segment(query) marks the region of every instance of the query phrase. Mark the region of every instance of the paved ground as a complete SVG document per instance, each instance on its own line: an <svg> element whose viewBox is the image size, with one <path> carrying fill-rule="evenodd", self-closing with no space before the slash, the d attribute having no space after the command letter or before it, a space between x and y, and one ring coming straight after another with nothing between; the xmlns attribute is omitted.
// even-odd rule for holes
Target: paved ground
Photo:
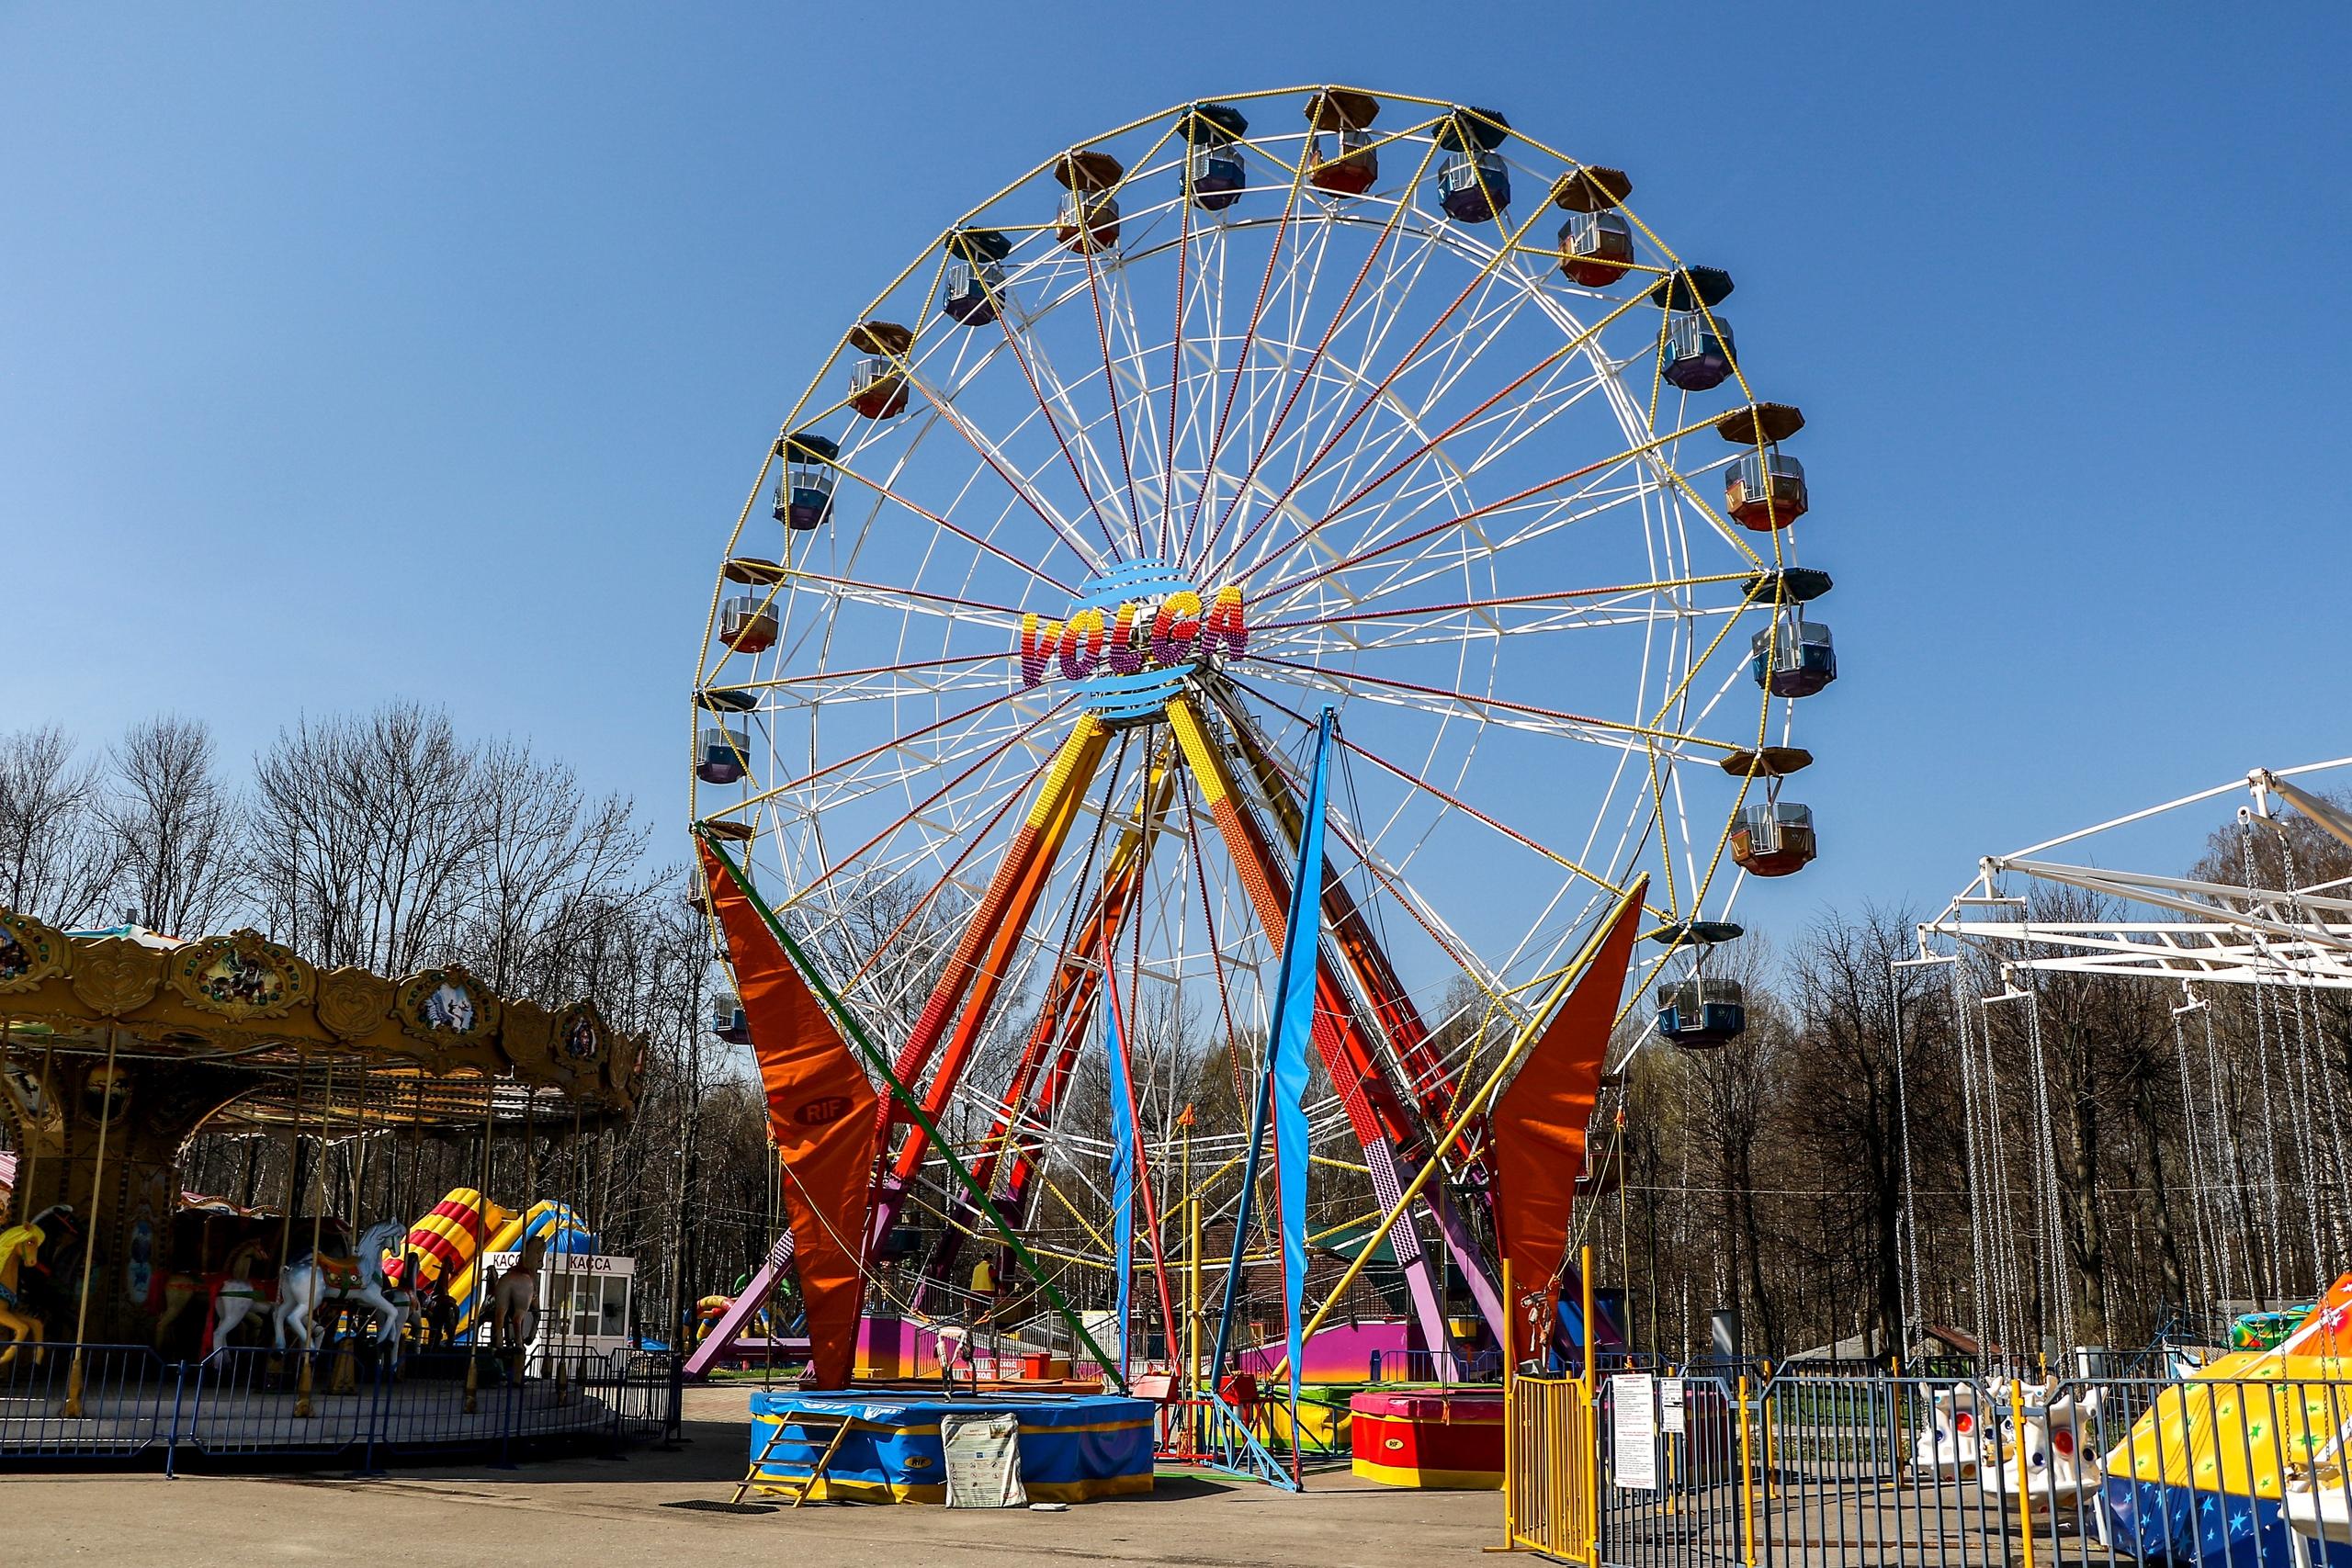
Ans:
<svg viewBox="0 0 2352 1568"><path fill-rule="evenodd" d="M687 1394L685 1447L616 1460L568 1460L506 1471L469 1466L363 1482L323 1476L191 1476L167 1482L156 1473L85 1473L0 1479L0 1562L16 1568L74 1562L192 1567L232 1562L400 1561L436 1568L494 1562L501 1568L660 1568L759 1563L762 1568L895 1568L1023 1562L1430 1568L1478 1562L1480 1547L1499 1540L1500 1500L1495 1494L1407 1493L1355 1483L1341 1471L1297 1497L1254 1486L1163 1478L1151 1497L1084 1504L1061 1514L967 1512L936 1507L824 1506L743 1515L713 1510L742 1473L747 1429L743 1390L696 1389Z"/></svg>

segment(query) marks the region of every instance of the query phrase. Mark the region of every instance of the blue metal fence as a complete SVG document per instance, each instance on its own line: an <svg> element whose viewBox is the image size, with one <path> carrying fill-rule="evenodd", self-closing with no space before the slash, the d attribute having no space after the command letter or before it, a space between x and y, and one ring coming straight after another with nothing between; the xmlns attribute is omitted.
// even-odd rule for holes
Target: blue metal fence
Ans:
<svg viewBox="0 0 2352 1568"><path fill-rule="evenodd" d="M140 1346L51 1344L37 1361L29 1349L0 1370L0 1468L36 1462L124 1461L161 1454L167 1474L193 1457L233 1463L279 1460L347 1462L368 1472L391 1463L422 1463L467 1453L508 1459L558 1445L618 1447L674 1439L683 1418L682 1358L673 1352L568 1350L521 1376L510 1361L465 1349L380 1355L347 1344L309 1354L233 1346L195 1361L170 1361Z"/></svg>

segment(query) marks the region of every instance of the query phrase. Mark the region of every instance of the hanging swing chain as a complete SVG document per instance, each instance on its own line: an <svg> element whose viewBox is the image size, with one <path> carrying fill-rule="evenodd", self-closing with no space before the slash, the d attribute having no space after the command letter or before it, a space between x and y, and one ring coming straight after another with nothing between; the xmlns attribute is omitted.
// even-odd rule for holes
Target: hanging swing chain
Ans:
<svg viewBox="0 0 2352 1568"><path fill-rule="evenodd" d="M2306 987L2290 987L2295 1012L2298 1059L2304 1075L2318 1078L2324 1101L2322 1124L2327 1131L2327 1168L2324 1187L2328 1201L2328 1255L2319 1258L2318 1283L2333 1279L2346 1252L2347 1205L2347 1162L2335 1076L2322 1050L2315 1050L2318 998L2305 996ZM2290 924L2306 925L2318 923L2300 896L2300 879L2290 838L2281 829L2279 835Z"/></svg>
<svg viewBox="0 0 2352 1568"><path fill-rule="evenodd" d="M1987 1253L1996 1244L1994 1228L1985 1224L1986 1206L1972 1032L1969 1023L1970 1004L1962 986L1962 964L1952 965L1953 1013L1957 1040L1962 1108L1963 1161L1966 1170L1972 1240L1973 1325L1980 1349L1996 1342L1996 1334L1987 1330Z"/></svg>
<svg viewBox="0 0 2352 1568"><path fill-rule="evenodd" d="M2321 1238L2317 1181L2321 1175L2313 1123L2315 1112L2306 1040L2299 1038L2290 1050L2286 1013L2290 1002L2277 994L2281 989L2295 999L2296 1021L2301 1021L2300 988L2292 978L2296 969L2289 953L2270 948L2257 937L2266 953L2277 958L2285 977L2277 987L2259 987L2257 998L2267 993L2288 1109L2292 1154L2300 1183L2314 1293L2324 1288L2330 1276L2325 1271L2325 1254ZM2241 823L2250 884L2254 870L2251 822ZM2278 831L2284 847L2284 832L2272 821L2273 831ZM2291 881L2291 862L2288 863L2288 878Z"/></svg>
<svg viewBox="0 0 2352 1568"><path fill-rule="evenodd" d="M2204 1010L2203 1028L2207 1103L2215 1125L2215 1154L2225 1170L2213 1198L2217 1205L2225 1201L2242 1214L2246 1188L2243 1150L2233 1131L2237 1119L2229 1093L2234 1079L2222 1073L2218 1041L2210 1008ZM2231 1299L2241 1283L2249 1293L2257 1288L2254 1235L2250 1225L2230 1224L2227 1211L2217 1210L2214 1231L2222 1247L2219 1262L2221 1296ZM2233 1237L2242 1271L2233 1273L2231 1242Z"/></svg>
<svg viewBox="0 0 2352 1568"><path fill-rule="evenodd" d="M2280 1298L2285 1289L2280 1255L2281 1199L2278 1166L2278 1113L2273 1097L2268 1032L2267 986L2262 966L2257 964L2253 989L2257 1070L2262 1097L2264 1140L2259 1176L2267 1233L2267 1266L2263 1281L2265 1296L2274 1301ZM2256 874L2250 819L2241 816L2241 845L2245 875L2249 891L2256 886Z"/></svg>
<svg viewBox="0 0 2352 1568"><path fill-rule="evenodd" d="M2048 1083L2047 1059L2039 1013L2039 978L2026 994L2028 1025L2040 1158L2038 1185L2046 1272L2051 1290L2047 1301L2055 1306L2054 1320L2063 1333L2071 1336L2076 1328L2065 1224L2060 1193L2057 1144ZM2052 1318L2044 1314L2045 1333Z"/></svg>
<svg viewBox="0 0 2352 1568"><path fill-rule="evenodd" d="M2191 1067L2181 1009L2174 1009L2171 1015L2175 1033L2184 1121L2185 1145L2188 1163L2188 1176L2191 1195L2192 1242L2197 1257L2195 1286L2200 1302L2199 1322L2212 1314L2217 1298L2214 1277L2213 1235L2210 1213L2211 1201L2204 1155L2194 1106ZM2184 982L2190 1004L2201 1007L2192 992Z"/></svg>
<svg viewBox="0 0 2352 1568"><path fill-rule="evenodd" d="M1905 1292L1898 1289L1898 1308L1905 1321L1897 1326L1897 1353L1903 1353L1911 1327L1924 1320L1916 1211L1916 1196L1908 1108L1904 1026L1903 973L1890 967L1890 1007L1892 1014L1902 1191L1898 1223L1908 1262L1908 1301L1901 1300Z"/></svg>

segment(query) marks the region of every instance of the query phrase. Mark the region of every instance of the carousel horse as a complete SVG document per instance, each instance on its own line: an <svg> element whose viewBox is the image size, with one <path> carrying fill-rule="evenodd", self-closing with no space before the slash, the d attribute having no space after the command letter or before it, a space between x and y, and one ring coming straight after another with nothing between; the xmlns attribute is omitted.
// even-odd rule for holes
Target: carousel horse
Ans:
<svg viewBox="0 0 2352 1568"><path fill-rule="evenodd" d="M74 1229L72 1209L62 1204L43 1212L30 1222L0 1232L0 1326L12 1336L7 1348L0 1353L0 1367L13 1363L22 1344L33 1346L32 1359L37 1366L45 1359L43 1320L30 1310L24 1300L27 1269L41 1269L40 1248L59 1233L72 1233Z"/></svg>
<svg viewBox="0 0 2352 1568"><path fill-rule="evenodd" d="M161 1304L153 1332L153 1344L159 1351L166 1346L172 1326L192 1302L208 1294L206 1280L199 1274L183 1271L172 1273L161 1279L159 1288Z"/></svg>
<svg viewBox="0 0 2352 1568"><path fill-rule="evenodd" d="M213 1329L209 1337L209 1349L215 1353L225 1348L232 1334L250 1316L266 1312L277 1298L274 1285L252 1279L253 1267L268 1252L268 1244L260 1238L247 1240L232 1250L220 1272L209 1280Z"/></svg>
<svg viewBox="0 0 2352 1568"><path fill-rule="evenodd" d="M375 1339L379 1347L397 1343L415 1308L415 1291L404 1281L413 1278L413 1265L401 1269L401 1281L390 1280L384 1255L401 1245L407 1227L398 1220L386 1220L364 1232L357 1245L358 1285L346 1298L373 1313L377 1325Z"/></svg>
<svg viewBox="0 0 2352 1568"><path fill-rule="evenodd" d="M315 1250L300 1255L280 1273L277 1305L273 1314L274 1344L282 1351L289 1326L306 1351L319 1349L322 1337L331 1340L341 1315L363 1307L388 1320L393 1317L395 1306L377 1287L382 1277L381 1253L398 1243L406 1227L397 1221L384 1221L369 1229L348 1258ZM322 1309L333 1309L323 1334L315 1315ZM368 1279L368 1263L373 1258L375 1280Z"/></svg>
<svg viewBox="0 0 2352 1568"><path fill-rule="evenodd" d="M515 1261L501 1271L491 1288L490 1318L491 1337L502 1349L522 1349L535 1334L540 1274L548 1243L545 1234L529 1237L523 1245Z"/></svg>

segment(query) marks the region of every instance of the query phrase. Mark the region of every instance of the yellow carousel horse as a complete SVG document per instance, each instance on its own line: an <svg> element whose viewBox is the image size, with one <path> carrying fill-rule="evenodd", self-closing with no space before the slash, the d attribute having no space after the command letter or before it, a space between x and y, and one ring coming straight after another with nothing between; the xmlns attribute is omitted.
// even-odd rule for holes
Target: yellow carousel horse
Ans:
<svg viewBox="0 0 2352 1568"><path fill-rule="evenodd" d="M57 1230L71 1234L74 1228L71 1209L62 1205L45 1211L30 1222L0 1231L0 1327L12 1337L6 1348L0 1351L0 1367L13 1364L22 1345L33 1346L33 1361L39 1365L45 1358L43 1321L30 1311L24 1299L23 1278L26 1269L40 1267L40 1249Z"/></svg>

